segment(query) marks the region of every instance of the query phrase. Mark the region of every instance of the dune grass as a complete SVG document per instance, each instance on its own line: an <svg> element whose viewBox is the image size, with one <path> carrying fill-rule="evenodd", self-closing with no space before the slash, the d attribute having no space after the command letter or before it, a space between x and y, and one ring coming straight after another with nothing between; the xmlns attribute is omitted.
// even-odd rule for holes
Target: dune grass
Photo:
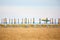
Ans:
<svg viewBox="0 0 60 40"><path fill-rule="evenodd" d="M51 28L60 27L60 24L0 24L0 27L17 27L28 28L32 27L35 28L43 28L41 27L46 28L44 27Z"/></svg>

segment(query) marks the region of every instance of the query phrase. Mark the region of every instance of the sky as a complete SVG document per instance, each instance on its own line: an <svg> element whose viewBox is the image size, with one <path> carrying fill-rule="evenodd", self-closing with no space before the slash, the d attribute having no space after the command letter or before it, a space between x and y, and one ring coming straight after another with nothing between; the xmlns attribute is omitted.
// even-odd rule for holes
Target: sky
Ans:
<svg viewBox="0 0 60 40"><path fill-rule="evenodd" d="M26 18L24 17L29 18L47 18L45 17L50 18L60 18L60 0L0 0L0 18L6 18L4 17L9 18Z"/></svg>

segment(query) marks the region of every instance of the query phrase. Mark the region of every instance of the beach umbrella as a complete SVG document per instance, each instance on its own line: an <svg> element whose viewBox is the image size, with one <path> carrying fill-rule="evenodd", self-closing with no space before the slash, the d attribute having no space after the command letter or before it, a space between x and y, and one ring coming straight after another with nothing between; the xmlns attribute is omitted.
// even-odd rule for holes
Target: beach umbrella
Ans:
<svg viewBox="0 0 60 40"><path fill-rule="evenodd" d="M22 20L21 24L23 24L23 17Z"/></svg>
<svg viewBox="0 0 60 40"><path fill-rule="evenodd" d="M32 19L30 17L30 24L32 24Z"/></svg>
<svg viewBox="0 0 60 40"><path fill-rule="evenodd" d="M33 18L33 25L35 22L35 18Z"/></svg>
<svg viewBox="0 0 60 40"><path fill-rule="evenodd" d="M16 19L14 17L14 24L16 24Z"/></svg>
<svg viewBox="0 0 60 40"><path fill-rule="evenodd" d="M25 18L25 24L27 24L27 18Z"/></svg>
<svg viewBox="0 0 60 40"><path fill-rule="evenodd" d="M5 24L7 24L7 18L3 18L4 25Z"/></svg>
<svg viewBox="0 0 60 40"><path fill-rule="evenodd" d="M29 17L28 19L28 25L29 23Z"/></svg>
<svg viewBox="0 0 60 40"><path fill-rule="evenodd" d="M56 18L55 20L55 25L56 23Z"/></svg>
<svg viewBox="0 0 60 40"><path fill-rule="evenodd" d="M3 19L1 19L1 25L3 23Z"/></svg>
<svg viewBox="0 0 60 40"><path fill-rule="evenodd" d="M58 24L60 24L60 18L58 18Z"/></svg>
<svg viewBox="0 0 60 40"><path fill-rule="evenodd" d="M53 18L50 18L50 24L53 24Z"/></svg>
<svg viewBox="0 0 60 40"><path fill-rule="evenodd" d="M19 23L19 17L18 19L18 25Z"/></svg>
<svg viewBox="0 0 60 40"><path fill-rule="evenodd" d="M9 25L10 23L10 18L9 20Z"/></svg>
<svg viewBox="0 0 60 40"><path fill-rule="evenodd" d="M46 22L47 25L47 22L51 21L47 19L49 18L45 18L41 20Z"/></svg>
<svg viewBox="0 0 60 40"><path fill-rule="evenodd" d="M13 19L9 19L9 24L13 24Z"/></svg>
<svg viewBox="0 0 60 40"><path fill-rule="evenodd" d="M13 24L13 19L11 19L11 24Z"/></svg>
<svg viewBox="0 0 60 40"><path fill-rule="evenodd" d="M39 24L41 24L41 19L39 17Z"/></svg>

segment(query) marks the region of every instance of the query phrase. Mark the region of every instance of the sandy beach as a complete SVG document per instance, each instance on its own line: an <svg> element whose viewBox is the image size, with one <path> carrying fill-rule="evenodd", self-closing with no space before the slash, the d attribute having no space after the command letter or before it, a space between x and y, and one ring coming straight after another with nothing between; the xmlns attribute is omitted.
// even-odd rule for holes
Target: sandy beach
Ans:
<svg viewBox="0 0 60 40"><path fill-rule="evenodd" d="M20 27L11 28L7 27L9 28L0 28L0 40L60 40L60 28L18 28Z"/></svg>

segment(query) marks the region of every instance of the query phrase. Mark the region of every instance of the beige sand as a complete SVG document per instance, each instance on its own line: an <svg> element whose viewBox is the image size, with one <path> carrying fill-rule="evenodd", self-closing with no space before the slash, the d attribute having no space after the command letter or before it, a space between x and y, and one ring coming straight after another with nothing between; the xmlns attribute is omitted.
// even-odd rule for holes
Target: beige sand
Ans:
<svg viewBox="0 0 60 40"><path fill-rule="evenodd" d="M13 28L0 28L0 40L60 40L60 28L22 28L17 27Z"/></svg>

